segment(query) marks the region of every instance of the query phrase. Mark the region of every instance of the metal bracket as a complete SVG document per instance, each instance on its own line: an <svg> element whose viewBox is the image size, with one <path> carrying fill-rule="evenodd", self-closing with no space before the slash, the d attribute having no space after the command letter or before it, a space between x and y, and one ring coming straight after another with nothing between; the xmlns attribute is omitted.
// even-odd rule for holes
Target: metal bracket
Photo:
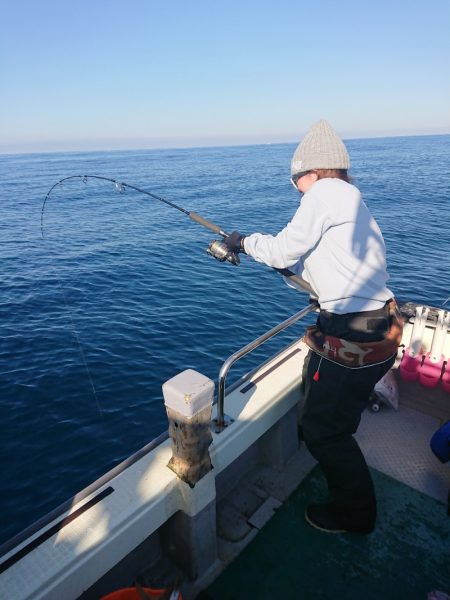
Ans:
<svg viewBox="0 0 450 600"><path fill-rule="evenodd" d="M225 414L224 413L221 423L218 418L213 419L211 422L211 428L214 432L215 433L220 433L227 427L234 422L234 419L229 416Z"/></svg>

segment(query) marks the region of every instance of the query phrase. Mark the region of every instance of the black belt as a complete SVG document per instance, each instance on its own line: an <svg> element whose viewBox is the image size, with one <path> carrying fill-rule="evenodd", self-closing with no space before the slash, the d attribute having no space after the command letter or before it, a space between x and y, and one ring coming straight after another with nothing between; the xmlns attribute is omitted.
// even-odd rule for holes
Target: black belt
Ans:
<svg viewBox="0 0 450 600"><path fill-rule="evenodd" d="M339 314L329 312L325 310L320 311L317 321L318 328L325 334L351 341L360 342L381 341L389 329L390 322L387 304L379 309L369 311Z"/></svg>

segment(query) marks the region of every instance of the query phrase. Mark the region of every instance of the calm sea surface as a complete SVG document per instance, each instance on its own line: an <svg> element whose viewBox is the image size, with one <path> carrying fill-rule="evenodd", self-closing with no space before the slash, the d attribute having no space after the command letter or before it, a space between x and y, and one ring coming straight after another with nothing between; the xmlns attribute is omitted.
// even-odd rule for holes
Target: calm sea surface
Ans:
<svg viewBox="0 0 450 600"><path fill-rule="evenodd" d="M216 380L222 362L233 352L306 305L308 296L289 289L277 273L244 257L239 267L219 263L205 254L213 235L178 211L131 190L119 195L110 183L75 180L55 189L45 208L45 239L41 237L40 216L43 200L50 187L63 177L78 174L97 174L121 180L153 192L198 213L229 231L276 233L292 217L300 198L289 182L289 166L294 144L240 147L0 156L0 404L1 448L0 541L4 541L65 500L167 428L161 384L185 368L195 369ZM450 228L449 224L450 142L449 135L358 140L347 141L352 161L351 174L385 235L392 288L398 298L441 306L450 295ZM300 334L301 325L238 363L231 373L238 377Z"/></svg>

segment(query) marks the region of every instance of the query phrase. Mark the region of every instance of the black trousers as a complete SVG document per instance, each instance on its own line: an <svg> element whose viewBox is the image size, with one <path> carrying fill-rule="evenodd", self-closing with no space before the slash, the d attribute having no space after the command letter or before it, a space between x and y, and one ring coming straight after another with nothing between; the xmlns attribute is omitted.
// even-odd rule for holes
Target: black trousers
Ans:
<svg viewBox="0 0 450 600"><path fill-rule="evenodd" d="M395 360L394 356L383 364L359 369L350 369L331 362L310 351L305 361L303 376L304 404L302 412L301 425L306 446L319 463L326 478L330 493L336 506L345 510L377 510L373 482L364 457L353 435L357 431L363 410L367 407L370 396L376 383L392 366ZM318 325L325 329L325 333L335 334L337 327L341 337L351 338L358 337L360 341L371 341L379 335L380 327L374 327L377 331L364 331L359 327L356 335L349 326L354 316L343 315L330 322L328 314L325 327L323 315L319 316ZM378 319L383 317L383 309L376 315L370 315ZM316 382L312 377L319 370L319 378Z"/></svg>

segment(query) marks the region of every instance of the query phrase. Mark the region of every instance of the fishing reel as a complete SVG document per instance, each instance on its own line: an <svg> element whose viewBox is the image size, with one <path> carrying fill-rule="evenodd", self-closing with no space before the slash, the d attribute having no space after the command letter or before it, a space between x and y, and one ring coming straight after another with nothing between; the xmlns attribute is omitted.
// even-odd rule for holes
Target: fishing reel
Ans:
<svg viewBox="0 0 450 600"><path fill-rule="evenodd" d="M207 252L210 255L221 262L227 261L235 265L240 265L240 260L238 254L231 251L229 249L223 241L213 240L208 247Z"/></svg>

